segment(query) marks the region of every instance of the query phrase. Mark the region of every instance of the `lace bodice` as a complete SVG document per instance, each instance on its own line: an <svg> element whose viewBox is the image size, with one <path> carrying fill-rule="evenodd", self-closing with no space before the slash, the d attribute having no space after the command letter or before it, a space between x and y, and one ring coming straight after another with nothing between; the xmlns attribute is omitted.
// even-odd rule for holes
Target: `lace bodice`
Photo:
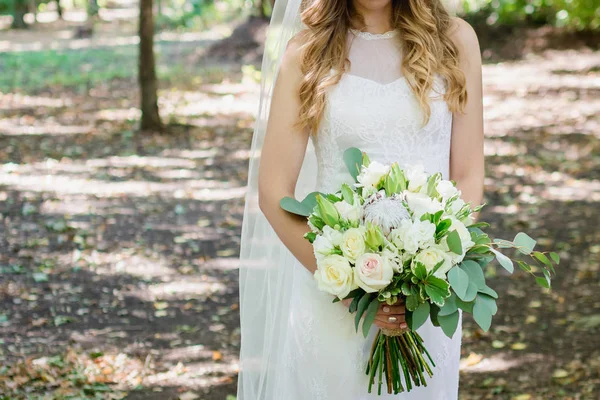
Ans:
<svg viewBox="0 0 600 400"><path fill-rule="evenodd" d="M378 35L351 30L348 37L350 70L342 75L340 82L329 90L324 116L313 142L317 154L318 170L317 189L324 192L337 190L342 182L352 182L342 159L343 152L349 147L357 147L367 152L370 158L385 163L399 162L401 166L422 163L428 173L441 172L446 180L449 174L449 157L452 121L452 115L442 97L445 90L443 79L438 74L434 78L434 83L430 96L431 115L428 123L422 127L423 113L406 79L401 75L402 47L396 30Z"/></svg>

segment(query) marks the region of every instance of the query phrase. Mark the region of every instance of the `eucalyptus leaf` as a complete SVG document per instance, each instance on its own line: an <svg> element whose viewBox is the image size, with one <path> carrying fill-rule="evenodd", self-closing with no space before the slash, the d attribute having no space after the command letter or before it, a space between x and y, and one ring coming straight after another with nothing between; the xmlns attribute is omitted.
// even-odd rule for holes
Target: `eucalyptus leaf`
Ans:
<svg viewBox="0 0 600 400"><path fill-rule="evenodd" d="M458 311L452 314L443 316L438 315L438 321L444 333L451 339L456 331L458 325L459 317L459 313Z"/></svg>
<svg viewBox="0 0 600 400"><path fill-rule="evenodd" d="M448 234L447 239L447 243L450 250L454 253L460 255L462 254L462 245L461 240L459 234L455 229Z"/></svg>
<svg viewBox="0 0 600 400"><path fill-rule="evenodd" d="M520 269L526 272L531 272L532 268L530 265L525 262L519 260L517 261L516 262Z"/></svg>
<svg viewBox="0 0 600 400"><path fill-rule="evenodd" d="M473 282L469 282L466 293L461 299L462 300L466 302L469 302L474 300L475 299L478 292L478 287Z"/></svg>
<svg viewBox="0 0 600 400"><path fill-rule="evenodd" d="M456 299L456 303L458 307L459 308L465 312L472 314L473 311L474 301L466 302L457 297Z"/></svg>
<svg viewBox="0 0 600 400"><path fill-rule="evenodd" d="M556 265L559 265L560 261L560 258L558 254L554 252L550 252L550 256L552 260L553 260Z"/></svg>
<svg viewBox="0 0 600 400"><path fill-rule="evenodd" d="M487 305L481 302L475 302L473 309L473 316L475 321L481 328L484 332L488 331L491 325L492 318L492 314L491 310L487 306Z"/></svg>
<svg viewBox="0 0 600 400"><path fill-rule="evenodd" d="M355 147L351 147L346 150L343 155L343 159L345 164L354 180L356 181L361 169L362 164L363 160L363 154L360 149Z"/></svg>
<svg viewBox="0 0 600 400"><path fill-rule="evenodd" d="M350 205L354 205L354 193L348 184L343 184L342 186L341 193L342 191L343 200L350 204Z"/></svg>
<svg viewBox="0 0 600 400"><path fill-rule="evenodd" d="M361 298L365 295L367 295L366 292L365 294L361 296L362 295L355 296L349 307L349 312L352 313L356 312L357 310L358 304Z"/></svg>
<svg viewBox="0 0 600 400"><path fill-rule="evenodd" d="M363 334L365 338L368 336L370 329L375 319L378 309L380 303L379 302L376 297L371 301L368 307L366 313L363 323L362 330L363 328Z"/></svg>
<svg viewBox="0 0 600 400"><path fill-rule="evenodd" d="M469 275L463 270L457 266L455 266L447 273L448 280L452 288L459 298L463 298L466 294L469 283Z"/></svg>
<svg viewBox="0 0 600 400"><path fill-rule="evenodd" d="M459 268L467 273L469 280L469 282L473 282L478 288L486 286L485 279L482 267L476 262L472 260L464 260L459 264Z"/></svg>
<svg viewBox="0 0 600 400"><path fill-rule="evenodd" d="M523 232L518 232L513 241L515 245L521 253L526 254L530 254L533 250L536 244L536 241Z"/></svg>
<svg viewBox="0 0 600 400"><path fill-rule="evenodd" d="M452 293L445 301L444 306L440 308L438 315L439 316L446 316L452 314L457 311L458 307L456 302L456 298L457 298L455 293Z"/></svg>
<svg viewBox="0 0 600 400"><path fill-rule="evenodd" d="M500 248L511 248L515 247L514 243L503 239L494 239L493 243L494 242Z"/></svg>
<svg viewBox="0 0 600 400"><path fill-rule="evenodd" d="M544 264L550 267L551 268L553 267L551 262L547 257L546 255L542 253L537 251L533 251L532 254L533 256Z"/></svg>
<svg viewBox="0 0 600 400"><path fill-rule="evenodd" d="M498 309L495 298L486 294L480 293L479 292L476 299L476 303L479 302L483 303L490 311L492 315L496 315Z"/></svg>
<svg viewBox="0 0 600 400"><path fill-rule="evenodd" d="M357 307L357 311L355 317L355 328L358 333L358 329L362 316L366 310L372 298L373 297L369 294L365 294L360 300L358 303Z"/></svg>
<svg viewBox="0 0 600 400"><path fill-rule="evenodd" d="M478 292L481 293L488 295L496 299L498 298L498 293L491 288L487 286L478 289Z"/></svg>
<svg viewBox="0 0 600 400"><path fill-rule="evenodd" d="M546 278L544 277L536 277L535 279L537 284L542 287L549 289L550 287L550 286Z"/></svg>
<svg viewBox="0 0 600 400"><path fill-rule="evenodd" d="M426 321L429 316L430 310L430 306L428 302L424 302L414 311L412 313L412 325L408 327L413 331L415 331L423 325Z"/></svg>
<svg viewBox="0 0 600 400"><path fill-rule="evenodd" d="M513 263L510 258L509 258L495 249L492 249L492 251L496 256L496 258L500 265L504 268L510 273L512 274L514 271L514 267Z"/></svg>

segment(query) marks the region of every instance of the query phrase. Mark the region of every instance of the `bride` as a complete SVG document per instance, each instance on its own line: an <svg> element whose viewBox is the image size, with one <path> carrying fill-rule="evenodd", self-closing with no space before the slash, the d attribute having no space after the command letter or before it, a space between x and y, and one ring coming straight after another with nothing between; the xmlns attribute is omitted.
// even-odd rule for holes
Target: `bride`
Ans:
<svg viewBox="0 0 600 400"><path fill-rule="evenodd" d="M451 17L440 0L276 0L262 67L261 101L252 144L248 191L242 231L240 274L241 344L238 400L358 400L375 398L409 400L457 400L458 390L461 324L451 339L429 321L418 330L435 362L434 374L426 387L418 387L407 393L378 395L367 393L367 377L364 370L373 338L379 328L399 328L406 325L404 304L381 305L368 338L355 331L352 314L348 313L348 301L332 303L332 297L318 290L312 275L317 266L311 244L302 237L309 229L305 220L284 212L278 204L284 196L302 197L311 191L334 192L342 182L353 182L341 156L348 147L357 147L368 154L371 160L405 166L421 163L428 173L441 172L444 179L455 180L465 199L474 204L481 204L484 172L481 61L477 37L470 25L458 18Z"/></svg>

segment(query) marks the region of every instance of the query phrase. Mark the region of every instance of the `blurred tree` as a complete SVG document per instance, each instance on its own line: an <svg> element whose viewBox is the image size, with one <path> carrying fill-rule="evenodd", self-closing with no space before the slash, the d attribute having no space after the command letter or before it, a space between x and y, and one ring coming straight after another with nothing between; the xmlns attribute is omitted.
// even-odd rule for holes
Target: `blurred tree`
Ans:
<svg viewBox="0 0 600 400"><path fill-rule="evenodd" d="M12 9L13 21L11 27L17 29L23 29L29 27L25 22L24 17L28 10L28 0L13 0L11 3Z"/></svg>
<svg viewBox="0 0 600 400"><path fill-rule="evenodd" d="M58 18L62 20L63 18L63 9L61 5L60 0L56 0L56 4L58 16Z"/></svg>
<svg viewBox="0 0 600 400"><path fill-rule="evenodd" d="M140 88L140 101L142 114L140 128L143 130L160 130L162 126L158 110L157 96L158 82L156 72L154 52L153 46L154 40L153 0L140 0L139 27L139 34L140 40L139 55L138 76Z"/></svg>
<svg viewBox="0 0 600 400"><path fill-rule="evenodd" d="M99 12L99 6L97 0L88 0L88 4L87 8L88 18L97 16Z"/></svg>

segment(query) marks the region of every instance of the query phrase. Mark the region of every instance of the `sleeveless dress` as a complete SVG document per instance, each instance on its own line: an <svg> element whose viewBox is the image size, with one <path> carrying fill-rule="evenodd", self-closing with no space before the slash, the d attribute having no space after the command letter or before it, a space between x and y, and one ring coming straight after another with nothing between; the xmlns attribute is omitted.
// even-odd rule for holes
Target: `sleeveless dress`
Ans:
<svg viewBox="0 0 600 400"><path fill-rule="evenodd" d="M442 97L445 88L441 76L436 75L431 93L431 116L427 125L422 125L422 113L416 99L401 72L401 42L397 30L381 34L373 34L351 30L348 34L350 69L328 93L324 117L317 134L313 139L318 165L317 191L330 192L338 190L342 182L353 182L341 157L348 147L356 147L368 153L370 159L385 163L399 162L401 166L422 163L428 173L440 172L448 180L452 115ZM353 314L342 303L332 303L332 296L318 290L312 274L297 261L294 267L294 286L291 295L291 312L288 318L289 334L285 335L276 393L281 394L271 400L362 400L378 398L384 400L457 400L458 388L461 333L461 322L452 339L446 337L440 328L433 326L429 320L418 330L436 365L433 377L428 379L428 387L416 387L410 393L388 394L384 383L381 396L377 395L376 385L371 395L367 391L367 378L365 368L372 342L378 328L374 324L368 337L364 338L362 331L355 331Z"/></svg>

